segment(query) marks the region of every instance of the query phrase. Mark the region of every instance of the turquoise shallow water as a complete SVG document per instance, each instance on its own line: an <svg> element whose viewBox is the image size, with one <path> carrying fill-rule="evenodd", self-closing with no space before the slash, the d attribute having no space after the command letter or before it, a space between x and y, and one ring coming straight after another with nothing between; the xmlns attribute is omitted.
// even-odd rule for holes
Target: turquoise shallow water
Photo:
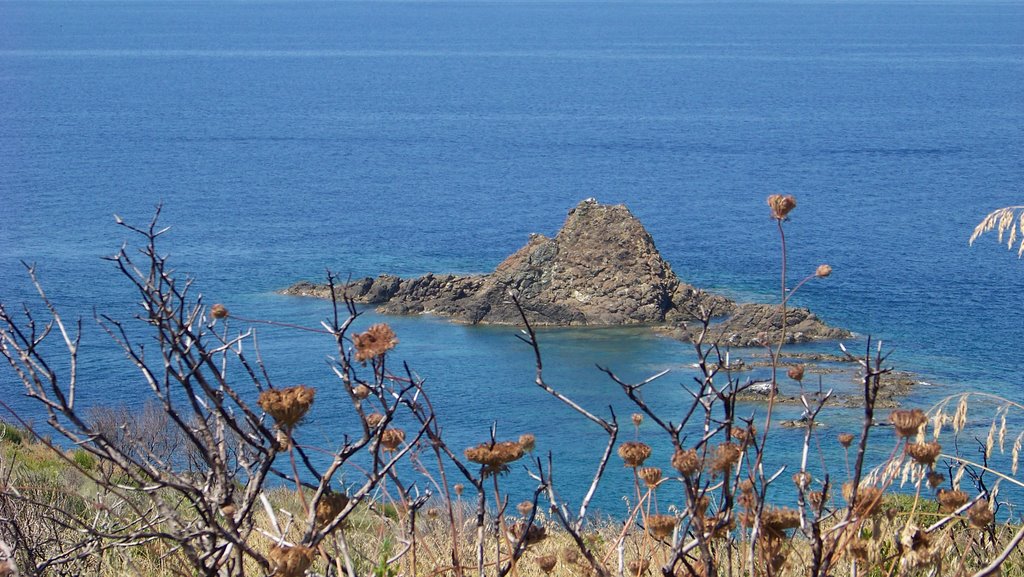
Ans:
<svg viewBox="0 0 1024 577"><path fill-rule="evenodd" d="M163 201L167 251L203 293L243 316L317 325L328 312L325 303L274 295L296 279L320 279L325 268L353 276L488 271L536 232L554 234L569 208L586 196L630 205L682 279L744 299L777 299L778 242L763 199L772 192L794 193L800 202L788 226L793 276L828 261L836 272L825 282L808 284L795 299L832 323L881 338L896 348L893 363L938 386L919 388L907 402L928 405L951 390L982 389L1020 400L1021 263L989 237L968 249L969 231L990 209L1019 202L1024 174L1024 7L1001 2L337 2L9 2L0 3L0 293L8 304L31 297L19 261L35 262L52 296L68 313L91 317L93 310L128 316L133 295L101 258L125 241L111 214L141 223ZM510 436L533 429L542 447L554 449L572 491L592 457L578 451L601 436L534 388L530 355L508 328L460 326L429 318L390 318L402 342L396 353L428 380L456 446L481 441L493 420ZM677 413L692 377L688 347L643 331L570 330L542 334L551 380L596 410L612 403L621 416L629 412L595 362L635 380L669 367L674 371L648 393ZM310 334L259 328L266 362L279 385L304 382L331 388L330 343ZM138 391L103 334L87 325L83 397L92 403L138 403ZM309 432L325 440L338 434L339 409L323 394ZM34 414L5 370L0 391L22 411ZM832 418L835 432L856 417L840 410ZM783 433L779 447L792 449L800 433ZM616 471L610 495L630 481Z"/></svg>

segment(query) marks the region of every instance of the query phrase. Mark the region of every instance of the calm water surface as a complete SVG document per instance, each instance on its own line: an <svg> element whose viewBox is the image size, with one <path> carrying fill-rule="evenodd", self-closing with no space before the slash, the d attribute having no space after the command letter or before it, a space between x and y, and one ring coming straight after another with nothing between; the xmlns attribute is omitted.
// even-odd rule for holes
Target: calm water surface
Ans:
<svg viewBox="0 0 1024 577"><path fill-rule="evenodd" d="M133 294L101 258L127 240L110 215L145 223L161 201L170 231L163 247L204 294L240 315L316 325L329 311L323 302L280 297L272 292L302 278L319 279L326 268L353 276L488 271L535 232L553 234L569 209L585 196L630 205L682 279L744 299L777 299L778 241L763 199L772 192L795 194L800 202L788 227L793 276L828 261L835 274L803 288L796 299L832 323L881 338L896 348L893 363L941 386L919 388L909 402L928 405L947 393L976 387L1020 400L1022 264L989 238L968 249L970 229L992 208L1021 202L1024 164L1024 5L999 2L280 2L0 2L0 296L10 304L32 296L19 261L36 262L44 284L67 314L91 317L93 310L128 317ZM567 494L573 496L595 456L578 450L601 435L532 386L532 358L508 328L456 326L431 318L390 318L402 341L396 353L426 378L455 447L479 442L493 420L508 437L533 430L542 450L553 449ZM678 416L692 377L688 347L638 330L574 330L543 333L551 381L596 411L612 403L623 416L631 411L593 364L600 361L630 380L673 368L647 395ZM326 362L331 342L306 333L260 328L264 355L276 384L311 383L323 387L308 435L328 443L347 420ZM139 389L102 332L86 327L83 396L89 402L138 403ZM27 415L37 415L8 370L0 372L0 394ZM854 415L838 410L828 436L853 423ZM630 480L615 470L608 495L619 494ZM801 433L782 433L780 447L793 447ZM611 511L622 505L610 495L601 506ZM380 320L369 311L360 326Z"/></svg>

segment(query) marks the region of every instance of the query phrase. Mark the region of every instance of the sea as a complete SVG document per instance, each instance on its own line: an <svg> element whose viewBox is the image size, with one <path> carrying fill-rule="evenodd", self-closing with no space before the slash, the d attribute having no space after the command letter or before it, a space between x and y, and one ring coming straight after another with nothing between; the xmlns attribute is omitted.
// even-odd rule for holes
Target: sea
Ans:
<svg viewBox="0 0 1024 577"><path fill-rule="evenodd" d="M1022 402L1023 262L991 233L969 247L970 232L986 213L1024 200L1024 3L1007 1L380 0L370 1L3 0L0 4L0 301L13 312L27 304L44 317L24 266L28 263L65 319L82 319L78 403L141 408L147 387L95 319L101 314L130 323L139 310L137 295L108 259L123 245L134 256L140 240L114 219L146 227L160 205L160 251L207 303L222 302L237 317L316 327L331 314L328 302L277 294L296 280L322 280L328 270L347 277L488 272L536 233L555 235L569 210L585 197L629 206L683 281L744 301L779 302L781 241L764 199L770 194L792 194L799 204L785 224L790 285L828 262L834 273L803 285L791 301L856 334L845 345L858 354L881 341L889 365L920 380L903 404L928 408L952 395L974 390ZM517 339L517 327L459 325L434 317L383 317L367 307L353 328L387 321L401 340L391 357L423 378L447 438L456 451L488 439L493 425L500 439L536 434L538 458L551 455L558 494L578 505L597 463L605 433L535 386L533 352ZM680 420L692 401L694 349L645 328L541 330L546 381L596 414L619 417L622 440L638 438L656 446L650 464L669 465L663 436L649 419L634 431L630 403L598 365L633 383L669 369L642 394L668 420ZM300 443L332 449L357 429L330 364L337 351L323 334L231 319L230 330L255 329L270 379L278 388L304 383L318 388L315 408L300 431ZM834 435L858 427L859 409L826 409L811 459L841 478L844 471ZM610 516L626 512L634 481L615 456L594 503ZM0 369L0 397L24 419L42 425L46 417L7 366ZM771 465L795 467L804 432L779 429L768 457ZM518 464L506 480L513 497L528 494L533 482ZM856 388L851 376L823 375L808 387ZM978 399L972 418L986 431L995 409ZM789 348L794 352L839 353L837 342ZM766 407L752 402L738 412L761 423ZM753 361L762 350L732 350L730 356ZM799 418L799 407L783 406L776 418ZM235 385L249 396L253 386L238 372ZM1011 412L1011 436L1024 428Z"/></svg>

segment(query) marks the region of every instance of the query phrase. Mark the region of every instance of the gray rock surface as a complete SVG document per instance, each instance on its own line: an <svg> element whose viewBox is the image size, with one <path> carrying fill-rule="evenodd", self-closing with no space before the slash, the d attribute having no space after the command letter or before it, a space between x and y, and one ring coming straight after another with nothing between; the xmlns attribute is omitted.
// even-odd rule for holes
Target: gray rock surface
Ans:
<svg viewBox="0 0 1024 577"><path fill-rule="evenodd" d="M680 280L656 249L652 237L624 205L603 205L589 198L570 210L564 225L554 238L533 234L527 244L500 263L491 274L465 276L428 274L411 280L389 275L360 279L338 288L357 302L378 305L379 312L391 314L433 314L468 323L518 324L522 320L509 295L517 295L532 324L559 326L614 326L640 324L679 326L696 318L699 307L712 310L715 317L729 316L727 320L715 325L716 336L742 346L752 344L760 333L778 330L782 315L771 305L737 305L725 297L706 293ZM805 308L787 311L791 343L820 338L840 338L850 333L826 326ZM292 295L330 298L329 287L302 281L282 292ZM673 336L689 338L687 329L677 329Z"/></svg>

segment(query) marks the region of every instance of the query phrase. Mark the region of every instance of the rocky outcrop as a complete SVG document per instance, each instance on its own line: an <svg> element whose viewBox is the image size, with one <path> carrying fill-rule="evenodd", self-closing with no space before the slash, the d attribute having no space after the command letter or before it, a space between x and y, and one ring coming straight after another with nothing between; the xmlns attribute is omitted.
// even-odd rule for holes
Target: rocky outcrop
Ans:
<svg viewBox="0 0 1024 577"><path fill-rule="evenodd" d="M729 319L714 327L720 337L740 345L750 345L757 335L781 324L781 314L767 305L737 305L725 297L706 293L680 280L657 250L649 233L624 205L603 205L589 198L571 210L562 228L554 238L533 234L526 245L508 257L491 274L464 276L430 274L409 280L389 275L360 279L337 289L357 302L377 305L380 312L391 314L433 314L468 323L517 324L522 319L509 294L516 295L532 324L564 326L611 326L643 324L679 326L695 318L700 307ZM805 309L792 309L786 313L794 341L845 336L847 332L827 327ZM329 287L301 282L285 290L285 294L330 298ZM685 330L675 336L686 337Z"/></svg>
<svg viewBox="0 0 1024 577"><path fill-rule="evenodd" d="M837 340L850 337L851 333L843 329L828 326L808 309L787 307L785 333L782 332L782 311L779 305L750 303L736 305L730 315L720 322L711 325L704 338L705 342L712 342L739 347L759 346L778 342L782 335L786 343L802 343L820 340ZM696 337L697 331L692 327L681 327L671 330L672 336L684 340L691 340Z"/></svg>

